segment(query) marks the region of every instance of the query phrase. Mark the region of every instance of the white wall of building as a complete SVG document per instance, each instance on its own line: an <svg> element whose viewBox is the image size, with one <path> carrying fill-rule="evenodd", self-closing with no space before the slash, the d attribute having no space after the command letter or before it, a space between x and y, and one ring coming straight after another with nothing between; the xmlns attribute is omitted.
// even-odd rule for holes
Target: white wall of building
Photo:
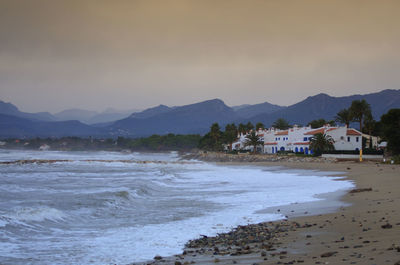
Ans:
<svg viewBox="0 0 400 265"><path fill-rule="evenodd" d="M298 127L296 126L287 130L280 130L272 128L258 131L257 134L263 138L264 142L264 153L276 153L279 151L287 151L300 152L308 154L311 153L309 145L311 137L318 132L324 133L332 137L334 141L334 146L336 150L360 150L362 146L362 135L357 130L345 127L332 127L328 125L320 128L314 129L310 127ZM246 135L240 135L237 141L233 145L233 150L251 150L251 147L245 147Z"/></svg>

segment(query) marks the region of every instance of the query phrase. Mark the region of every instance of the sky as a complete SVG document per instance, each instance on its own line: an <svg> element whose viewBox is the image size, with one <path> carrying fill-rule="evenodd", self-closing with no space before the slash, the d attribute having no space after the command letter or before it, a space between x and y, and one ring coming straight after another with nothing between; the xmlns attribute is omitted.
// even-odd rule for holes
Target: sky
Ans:
<svg viewBox="0 0 400 265"><path fill-rule="evenodd" d="M385 89L399 89L400 79L400 1L394 0L174 0L0 0L0 100L15 103L21 110L31 112L46 111L55 112L70 108L102 110L112 107L118 109L142 109L162 104L172 106L189 104L219 97L229 106L267 102L287 106L319 93L326 93L333 96L342 96L375 92Z"/></svg>

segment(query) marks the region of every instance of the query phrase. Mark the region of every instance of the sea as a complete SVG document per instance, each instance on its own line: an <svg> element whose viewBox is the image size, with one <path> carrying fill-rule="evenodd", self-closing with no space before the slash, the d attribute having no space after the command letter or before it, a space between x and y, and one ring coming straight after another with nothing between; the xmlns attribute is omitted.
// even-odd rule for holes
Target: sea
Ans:
<svg viewBox="0 0 400 265"><path fill-rule="evenodd" d="M0 163L0 169L0 264L125 264L149 260L157 255L166 256L181 253L186 241L205 235L210 236L229 231L239 225L284 219L284 215L276 211L268 212L267 208L324 200L318 195L350 189L355 185L349 180L337 181L342 177L325 172L288 170L258 166L227 165L181 160L176 152L161 153L80 152L0 150L0 162L8 162L20 160L55 160L50 163Z"/></svg>

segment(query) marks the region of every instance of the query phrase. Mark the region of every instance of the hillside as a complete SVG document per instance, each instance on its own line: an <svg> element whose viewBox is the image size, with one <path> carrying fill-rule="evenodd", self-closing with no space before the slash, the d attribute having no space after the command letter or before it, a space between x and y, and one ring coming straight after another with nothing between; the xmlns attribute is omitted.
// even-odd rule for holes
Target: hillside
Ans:
<svg viewBox="0 0 400 265"><path fill-rule="evenodd" d="M0 102L0 137L47 137L76 136L85 137L89 136L104 137L116 137L120 136L135 137L148 136L154 134L164 135L169 133L180 134L202 134L208 131L212 123L218 122L223 130L226 124L234 122L237 124L241 122L246 123L250 121L254 123L262 122L268 127L279 118L284 118L292 124L305 125L312 120L323 118L327 120L334 119L337 112L350 106L353 100L365 99L371 106L374 118L379 120L381 115L393 108L400 108L400 90L384 90L380 92L363 95L355 95L344 97L333 97L326 94L320 94L309 97L299 103L286 107L274 105L267 102L254 105L244 105L233 108L228 106L220 99L214 99L184 106L172 107L161 105L139 112L133 113L129 117L115 121L91 125L84 124L78 121L48 121L38 120L39 114L20 112L17 107L9 103Z"/></svg>
<svg viewBox="0 0 400 265"><path fill-rule="evenodd" d="M51 121L55 121L56 119L54 116L47 112L31 113L22 112L14 105L10 103L7 103L3 101L0 101L0 114L10 115L22 118L24 118L32 120Z"/></svg>
<svg viewBox="0 0 400 265"><path fill-rule="evenodd" d="M392 108L400 108L400 90L384 90L380 92L362 95L355 95L343 97L332 97L326 94L320 94L306 98L305 100L275 112L267 114L260 114L249 118L253 122L262 122L267 126L271 126L273 122L279 118L283 118L287 120L292 124L306 125L309 122L315 119L323 118L327 120L332 120L341 109L348 108L353 100L365 99L371 106L372 113L375 119L379 120L382 115Z"/></svg>
<svg viewBox="0 0 400 265"><path fill-rule="evenodd" d="M262 103L253 105L243 105L235 107L232 107L239 116L245 118L250 118L260 114L267 114L275 112L284 109L285 107L277 105L276 105L266 102Z"/></svg>
<svg viewBox="0 0 400 265"><path fill-rule="evenodd" d="M147 118L138 118L134 115L128 118L116 122L108 127L110 131L113 135L120 134L132 136L143 136L153 134L164 134L173 133L178 134L201 133L205 133L209 128L212 123L217 122L222 126L239 118L239 116L229 107L224 104L224 102L218 99L214 99L198 103L177 107L161 113L156 114Z"/></svg>
<svg viewBox="0 0 400 265"><path fill-rule="evenodd" d="M92 136L94 137L106 135L103 129L94 128L88 125L83 124L78 121L65 121L55 122L35 121L10 115L0 114L0 138L21 138L44 137L57 137L68 136L87 137Z"/></svg>

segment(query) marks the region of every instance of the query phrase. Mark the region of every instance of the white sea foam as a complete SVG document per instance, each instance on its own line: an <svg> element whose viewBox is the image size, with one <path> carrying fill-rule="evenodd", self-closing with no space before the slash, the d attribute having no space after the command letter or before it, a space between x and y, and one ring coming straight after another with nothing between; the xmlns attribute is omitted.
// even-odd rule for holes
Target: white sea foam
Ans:
<svg viewBox="0 0 400 265"><path fill-rule="evenodd" d="M238 225L281 219L283 215L262 211L269 207L322 200L315 195L353 188L353 184L348 181L336 181L337 177L314 171L297 171L244 166L219 166L205 163L185 164L176 163L177 154L128 154L101 152L28 152L4 153L0 152L0 160L6 161L31 158L38 159L66 159L74 161L65 163L0 166L0 217L0 263L23 264L28 262L35 264L103 264L116 263L121 264L152 259L156 254L164 256L179 253L187 241L204 234L209 236L228 231ZM87 162L86 159L112 160L167 161L165 164L153 163Z"/></svg>
<svg viewBox="0 0 400 265"><path fill-rule="evenodd" d="M5 216L0 216L0 227L5 227L8 223L9 225L9 221L8 218L4 217Z"/></svg>
<svg viewBox="0 0 400 265"><path fill-rule="evenodd" d="M45 207L25 207L21 208L13 209L10 214L9 214L5 216L11 219L11 220L22 221L31 221L40 222L45 220L58 221L63 220L61 219L65 218L65 214L61 211L53 208Z"/></svg>

